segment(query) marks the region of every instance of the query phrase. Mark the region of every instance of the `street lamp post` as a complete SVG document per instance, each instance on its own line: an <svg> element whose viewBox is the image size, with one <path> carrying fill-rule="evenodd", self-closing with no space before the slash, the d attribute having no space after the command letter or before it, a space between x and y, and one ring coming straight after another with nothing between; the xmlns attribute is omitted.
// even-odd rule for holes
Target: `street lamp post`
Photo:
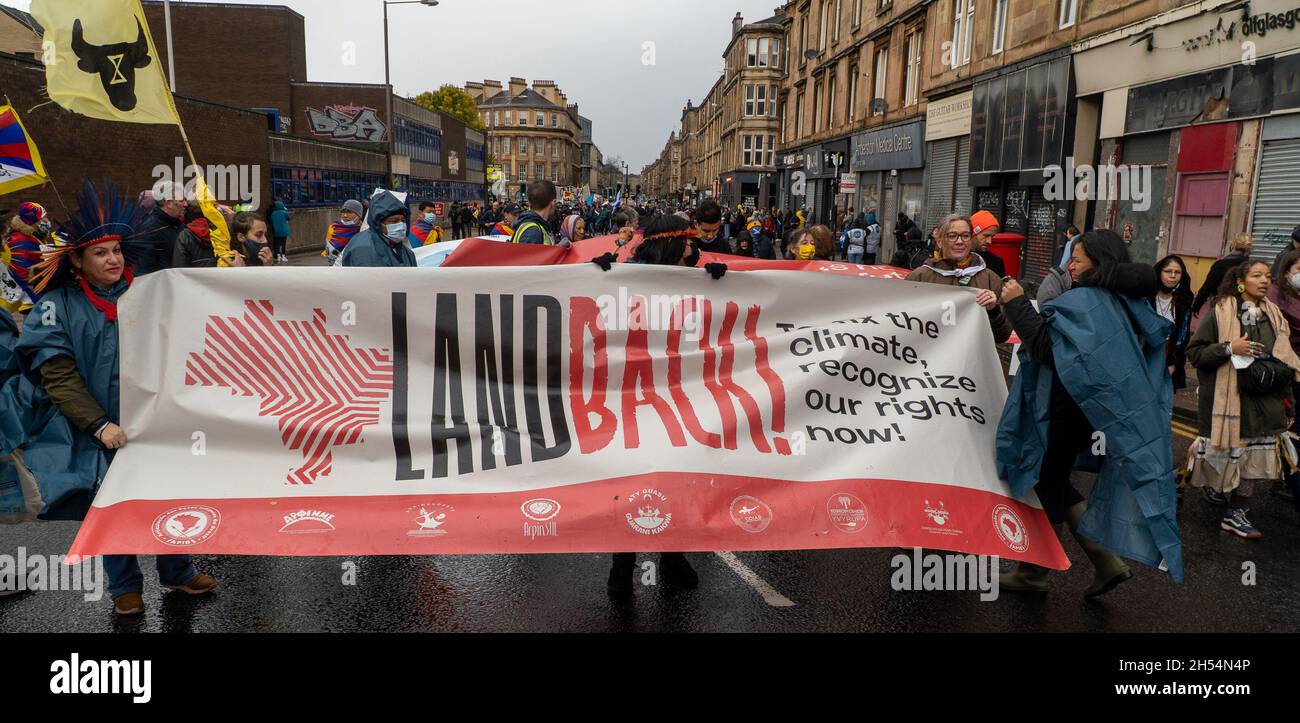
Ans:
<svg viewBox="0 0 1300 723"><path fill-rule="evenodd" d="M393 105L392 100L393 92L390 74L389 39L388 6L393 5L418 4L433 7L439 5L439 0L383 0L384 59L386 96L386 107L389 130L388 175L387 184L392 186L393 166L392 130L393 122Z"/></svg>

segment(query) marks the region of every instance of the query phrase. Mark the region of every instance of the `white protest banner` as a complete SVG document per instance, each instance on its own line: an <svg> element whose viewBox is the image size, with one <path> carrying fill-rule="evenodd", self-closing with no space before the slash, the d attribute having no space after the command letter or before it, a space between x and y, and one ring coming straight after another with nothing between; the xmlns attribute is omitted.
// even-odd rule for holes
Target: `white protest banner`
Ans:
<svg viewBox="0 0 1300 723"><path fill-rule="evenodd" d="M530 268L174 270L139 278L121 302L121 414L129 443L117 454L71 554L172 553L302 555L798 549L885 546L917 546L1015 558L1063 569L1069 563L1036 500L1014 500L995 474L993 438L1006 393L985 313L966 290L901 281L790 271L734 271L715 281L700 269L619 264L607 272L587 264Z"/></svg>

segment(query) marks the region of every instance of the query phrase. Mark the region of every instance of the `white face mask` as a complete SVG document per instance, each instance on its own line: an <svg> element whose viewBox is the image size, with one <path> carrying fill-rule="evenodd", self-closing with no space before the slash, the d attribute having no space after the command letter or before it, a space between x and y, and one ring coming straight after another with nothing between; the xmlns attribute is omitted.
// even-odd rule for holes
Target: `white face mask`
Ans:
<svg viewBox="0 0 1300 723"><path fill-rule="evenodd" d="M427 213L423 215L423 220L428 223L433 224L436 220L436 214L432 213Z"/></svg>
<svg viewBox="0 0 1300 723"><path fill-rule="evenodd" d="M397 241L405 239L407 231L406 225L403 221L385 225L385 234L390 240Z"/></svg>
<svg viewBox="0 0 1300 723"><path fill-rule="evenodd" d="M1289 275L1288 280L1291 285L1296 289L1300 289L1300 272Z"/></svg>

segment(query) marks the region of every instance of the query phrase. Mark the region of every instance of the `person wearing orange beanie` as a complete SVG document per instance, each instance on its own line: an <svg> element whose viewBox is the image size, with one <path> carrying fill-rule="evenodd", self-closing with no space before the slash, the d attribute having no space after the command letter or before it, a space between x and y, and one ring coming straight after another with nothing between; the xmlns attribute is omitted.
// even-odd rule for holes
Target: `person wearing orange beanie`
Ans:
<svg viewBox="0 0 1300 723"><path fill-rule="evenodd" d="M993 237L1000 232L1000 225L996 217L990 212L986 210L980 210L971 217L972 231L974 235L972 242L975 252L984 260L987 267L1001 278L1006 276L1005 263L999 256L989 250Z"/></svg>

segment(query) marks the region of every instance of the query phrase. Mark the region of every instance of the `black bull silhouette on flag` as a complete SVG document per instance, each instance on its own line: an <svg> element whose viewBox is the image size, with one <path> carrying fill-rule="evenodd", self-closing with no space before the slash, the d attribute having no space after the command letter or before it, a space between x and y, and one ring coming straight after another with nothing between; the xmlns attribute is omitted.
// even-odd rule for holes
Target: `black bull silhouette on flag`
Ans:
<svg viewBox="0 0 1300 723"><path fill-rule="evenodd" d="M75 20L73 25L72 48L78 60L77 69L90 74L98 73L102 85L114 108L127 113L135 109L137 102L135 91L137 69L148 67L152 61L149 52L148 40L138 18L136 18L138 35L135 41L93 46L85 40L81 19Z"/></svg>

